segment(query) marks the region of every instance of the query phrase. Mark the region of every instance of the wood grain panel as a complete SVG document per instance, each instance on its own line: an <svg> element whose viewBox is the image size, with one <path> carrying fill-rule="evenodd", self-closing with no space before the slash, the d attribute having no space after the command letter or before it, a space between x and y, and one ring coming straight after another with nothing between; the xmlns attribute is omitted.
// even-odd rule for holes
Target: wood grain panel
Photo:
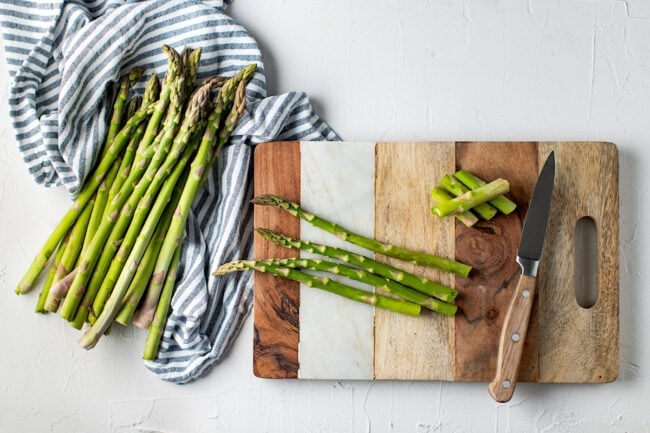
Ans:
<svg viewBox="0 0 650 433"><path fill-rule="evenodd" d="M378 143L376 147L375 216L375 235L377 239L404 247L449 257L453 257L454 241L453 218L438 219L430 214L432 203L429 193L440 177L454 169L454 143L435 143ZM377 309L375 315L375 378L383 379L452 380L454 360L453 337L454 320L425 310L420 317L409 317ZM377 257L394 265L449 286L453 286L453 276L430 269L426 269L392 259Z"/></svg>
<svg viewBox="0 0 650 433"><path fill-rule="evenodd" d="M511 190L508 196L519 205L517 210L508 216L498 215L490 221L481 221L471 228L467 228L461 223L456 223L456 259L472 265L474 268L469 278L456 278L456 287L459 291L458 302L460 313L456 316L455 337L455 379L467 381L490 381L495 372L501 326L520 274L519 267L515 261L523 221L538 174L538 156L536 143L476 142L467 143L459 142L456 147L456 169L468 170L485 181L503 178L510 182ZM535 306L531 314L531 319L520 370L520 381L536 381L538 372L536 336L537 332L537 316Z"/></svg>
<svg viewBox="0 0 650 433"><path fill-rule="evenodd" d="M556 183L546 242L550 248L545 248L539 270L541 290L539 294L540 320L540 344L541 382L611 382L617 377L619 367L618 274L619 269L618 248L618 157L616 147L608 143L563 143L545 143L541 146L540 161L553 149L556 154ZM592 217L596 225L598 237L598 297L595 305L589 309L578 305L575 295L574 261L575 225L581 217Z"/></svg>
<svg viewBox="0 0 650 433"><path fill-rule="evenodd" d="M269 378L297 378L299 365L298 356L300 288L299 283L256 272L255 277L254 310L254 343L253 368L255 376ZM272 193L300 203L300 142L283 142L259 144L256 150L254 161L254 185L255 195ZM267 207L255 207L254 226L278 231L295 238L300 237L300 224L298 219L280 210ZM256 233L254 241L254 257L259 258L274 258L297 257L299 252L274 245L264 239Z"/></svg>

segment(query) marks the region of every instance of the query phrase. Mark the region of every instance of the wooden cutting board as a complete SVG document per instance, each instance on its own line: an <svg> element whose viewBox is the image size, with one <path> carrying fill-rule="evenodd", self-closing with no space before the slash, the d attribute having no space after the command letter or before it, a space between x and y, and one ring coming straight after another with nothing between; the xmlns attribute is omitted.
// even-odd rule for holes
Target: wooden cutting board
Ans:
<svg viewBox="0 0 650 433"><path fill-rule="evenodd" d="M308 209L351 229L397 245L456 259L475 267L468 279L386 258L376 258L459 289L459 313L451 319L428 311L415 318L376 309L257 272L255 276L254 320L254 373L261 378L393 379L463 381L490 381L494 373L500 328L519 273L515 258L523 220L539 170L550 151L555 150L556 176L552 207L538 279L538 295L532 314L519 380L537 382L600 383L616 379L619 367L618 153L615 144L598 142L414 142L338 143L280 142L260 144L255 151L255 194L273 193L303 204ZM463 168L488 181L501 177L511 182L510 198L518 204L517 212L467 228L453 218L438 219L430 214L430 191L442 176ZM597 232L594 278L597 283L597 298L594 305L586 309L576 302L575 283L584 276L576 271L576 223L586 217L593 219ZM256 207L255 226L278 230L289 236L344 246L342 242L277 209ZM273 245L255 234L255 257L264 258L298 256L300 252Z"/></svg>

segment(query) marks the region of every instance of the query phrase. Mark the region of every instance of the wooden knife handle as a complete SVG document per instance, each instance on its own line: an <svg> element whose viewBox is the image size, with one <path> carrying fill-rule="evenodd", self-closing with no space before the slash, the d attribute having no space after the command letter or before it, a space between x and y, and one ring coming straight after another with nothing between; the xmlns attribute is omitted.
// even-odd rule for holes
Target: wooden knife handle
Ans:
<svg viewBox="0 0 650 433"><path fill-rule="evenodd" d="M497 402L506 402L510 400L514 392L530 316L534 300L536 281L535 277L521 275L516 287L514 295L504 319L500 340L495 377L488 387L490 393Z"/></svg>

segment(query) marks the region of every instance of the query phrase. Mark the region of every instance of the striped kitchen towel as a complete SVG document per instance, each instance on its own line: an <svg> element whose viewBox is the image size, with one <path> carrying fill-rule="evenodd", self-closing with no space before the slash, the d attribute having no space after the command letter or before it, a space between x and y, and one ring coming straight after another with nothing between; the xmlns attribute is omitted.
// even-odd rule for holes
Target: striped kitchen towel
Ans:
<svg viewBox="0 0 650 433"><path fill-rule="evenodd" d="M169 319L164 334L159 358L145 365L163 380L185 384L203 375L227 353L251 308L252 296L252 274L237 273L222 277L211 276L210 271L226 261L250 257L252 253L252 153L254 144L274 140L338 140L336 133L315 114L306 95L300 91L267 98L264 67L258 45L248 32L224 13L229 0L167 0L136 1L114 0L2 0L0 4L0 17L7 63L13 80L8 103L18 145L29 171L37 182L46 185L62 185L74 196L80 189L100 151L101 139L105 134L112 98L121 75L136 66L144 66L148 72L164 73L167 63L160 47L165 43L181 51L185 46L204 49L198 79L216 75L232 76L248 63L258 63L257 72L247 89L247 109L194 205L188 223L182 251L183 261ZM143 82L135 90L142 91Z"/></svg>

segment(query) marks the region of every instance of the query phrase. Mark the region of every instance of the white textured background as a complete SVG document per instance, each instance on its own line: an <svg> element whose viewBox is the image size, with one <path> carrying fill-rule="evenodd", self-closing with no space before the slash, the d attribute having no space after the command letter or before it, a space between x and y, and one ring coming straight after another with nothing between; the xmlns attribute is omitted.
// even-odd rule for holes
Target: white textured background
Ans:
<svg viewBox="0 0 650 433"><path fill-rule="evenodd" d="M650 269L647 186L650 180L650 2L644 0L465 0L395 0L236 0L230 13L251 31L263 48L271 93L302 89L309 93L321 114L345 140L610 140L620 145L621 231L621 367L618 381L608 385L519 385L512 403L500 406L490 399L485 384L406 382L263 381L252 376L252 320L248 320L229 357L208 376L191 385L181 387L159 382L139 362L145 336L137 332L118 328L91 353L76 348L77 333L56 318L32 314L37 294L17 298L12 291L33 255L70 202L63 191L35 186L17 151L4 103L0 113L0 344L0 432L284 432L650 432L650 314ZM9 83L4 60L0 61L0 99L6 102Z"/></svg>

